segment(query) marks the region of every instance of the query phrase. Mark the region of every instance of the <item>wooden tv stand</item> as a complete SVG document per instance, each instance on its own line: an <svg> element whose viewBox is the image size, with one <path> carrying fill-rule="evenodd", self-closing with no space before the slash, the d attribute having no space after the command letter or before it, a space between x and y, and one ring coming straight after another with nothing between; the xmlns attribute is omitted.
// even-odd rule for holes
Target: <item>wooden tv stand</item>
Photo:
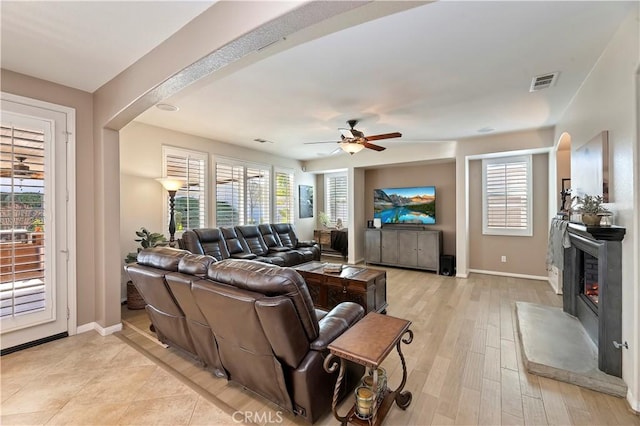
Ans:
<svg viewBox="0 0 640 426"><path fill-rule="evenodd" d="M428 230L421 226L413 227L412 226L386 226L380 229L366 229L365 234L365 263L429 270L438 273L440 268L440 257L442 250L442 230Z"/></svg>

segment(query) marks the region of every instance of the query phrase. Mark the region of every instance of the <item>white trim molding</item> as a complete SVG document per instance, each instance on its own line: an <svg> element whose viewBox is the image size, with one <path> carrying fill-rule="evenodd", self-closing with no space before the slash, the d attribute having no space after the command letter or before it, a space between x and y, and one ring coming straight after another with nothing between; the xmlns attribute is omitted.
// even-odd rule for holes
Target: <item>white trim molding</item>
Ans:
<svg viewBox="0 0 640 426"><path fill-rule="evenodd" d="M79 334L90 331L94 331L98 332L102 336L106 336L122 330L122 323L119 323L112 326L106 327L106 328L101 326L96 322L92 322L78 326L76 330L78 335Z"/></svg>
<svg viewBox="0 0 640 426"><path fill-rule="evenodd" d="M548 276L539 276L523 274L510 273L506 272L490 271L485 270L469 269L469 272L473 273L477 273L487 275L492 275L509 277L536 280L548 282L549 279Z"/></svg>

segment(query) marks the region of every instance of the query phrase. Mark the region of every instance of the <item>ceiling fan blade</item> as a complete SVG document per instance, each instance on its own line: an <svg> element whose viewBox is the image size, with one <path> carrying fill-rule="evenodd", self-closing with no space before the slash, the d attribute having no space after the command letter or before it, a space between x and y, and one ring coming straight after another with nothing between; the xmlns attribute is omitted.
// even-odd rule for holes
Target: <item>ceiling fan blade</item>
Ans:
<svg viewBox="0 0 640 426"><path fill-rule="evenodd" d="M369 143L365 141L365 142L362 143L366 149L367 148L377 151L382 151L386 149L386 148L381 146Z"/></svg>
<svg viewBox="0 0 640 426"><path fill-rule="evenodd" d="M394 138L398 138L402 136L402 134L398 132L392 132L394 133L381 134L364 137L368 141Z"/></svg>
<svg viewBox="0 0 640 426"><path fill-rule="evenodd" d="M306 142L302 144L318 144L335 143L339 143L339 141L320 141L316 142Z"/></svg>

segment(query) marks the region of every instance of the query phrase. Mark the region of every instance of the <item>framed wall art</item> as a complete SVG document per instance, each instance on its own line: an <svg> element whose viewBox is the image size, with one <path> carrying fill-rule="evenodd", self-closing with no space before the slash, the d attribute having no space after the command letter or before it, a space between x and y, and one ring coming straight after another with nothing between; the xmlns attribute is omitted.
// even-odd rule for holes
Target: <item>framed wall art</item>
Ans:
<svg viewBox="0 0 640 426"><path fill-rule="evenodd" d="M313 217L313 186L305 185L299 185L299 218L309 218Z"/></svg>

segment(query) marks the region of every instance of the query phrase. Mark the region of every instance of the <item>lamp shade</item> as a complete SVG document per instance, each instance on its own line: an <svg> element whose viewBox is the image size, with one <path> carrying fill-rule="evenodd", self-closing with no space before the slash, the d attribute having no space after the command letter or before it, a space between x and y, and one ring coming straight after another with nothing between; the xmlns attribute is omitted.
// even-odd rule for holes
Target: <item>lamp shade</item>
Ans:
<svg viewBox="0 0 640 426"><path fill-rule="evenodd" d="M164 177L166 178L161 178L155 179L159 182L160 182L167 191L176 191L180 189L184 185L186 181L180 179L172 178Z"/></svg>
<svg viewBox="0 0 640 426"><path fill-rule="evenodd" d="M365 147L361 144L356 142L342 142L338 145L340 145L341 149L350 154L352 154L356 153L360 151Z"/></svg>

